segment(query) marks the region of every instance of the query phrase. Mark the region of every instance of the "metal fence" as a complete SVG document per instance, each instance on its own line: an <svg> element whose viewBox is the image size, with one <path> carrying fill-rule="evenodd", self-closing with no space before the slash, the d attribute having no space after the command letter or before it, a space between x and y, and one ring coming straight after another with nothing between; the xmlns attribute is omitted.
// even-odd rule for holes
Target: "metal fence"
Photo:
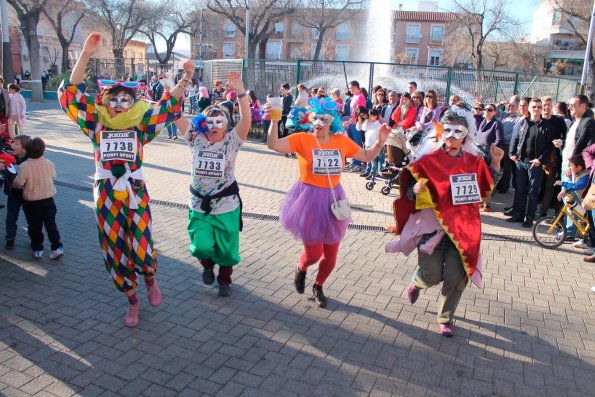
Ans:
<svg viewBox="0 0 595 397"><path fill-rule="evenodd" d="M210 88L215 79L225 81L227 72L233 70L242 71L243 79L247 88L255 90L258 97L262 99L271 93L278 93L281 85L288 82L293 88L300 82L309 87L324 87L328 90L337 89L344 91L349 81L356 80L369 90L376 84L399 91L407 91L408 81L416 81L420 90L425 91L433 88L438 94L440 103L446 103L449 97L456 94L468 102L478 100L485 103L502 101L514 94L533 97L549 95L555 100L567 100L577 92L577 81L556 76L539 75L493 70L465 69L425 65L414 65L345 61L283 60L219 60L205 61L203 83Z"/></svg>

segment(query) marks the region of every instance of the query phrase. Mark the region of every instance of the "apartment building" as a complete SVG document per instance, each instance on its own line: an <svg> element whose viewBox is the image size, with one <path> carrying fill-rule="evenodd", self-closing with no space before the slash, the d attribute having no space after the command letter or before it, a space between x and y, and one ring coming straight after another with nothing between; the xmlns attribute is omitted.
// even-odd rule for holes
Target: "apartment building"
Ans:
<svg viewBox="0 0 595 397"><path fill-rule="evenodd" d="M563 14L553 0L544 0L535 9L531 37L532 41L537 44L550 47L546 58L546 69L551 72L557 72L562 75L573 76L581 76L584 61L586 46L576 35L569 23L568 17ZM572 20L573 25L578 28L580 34L586 36L588 32L588 25L576 20Z"/></svg>

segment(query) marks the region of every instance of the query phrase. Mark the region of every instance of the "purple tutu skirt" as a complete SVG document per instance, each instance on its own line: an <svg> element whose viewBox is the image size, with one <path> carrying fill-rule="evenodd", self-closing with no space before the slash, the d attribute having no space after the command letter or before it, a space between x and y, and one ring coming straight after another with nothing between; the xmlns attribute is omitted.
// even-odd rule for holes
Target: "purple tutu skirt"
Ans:
<svg viewBox="0 0 595 397"><path fill-rule="evenodd" d="M318 187L297 181L288 191L280 206L280 224L295 237L309 244L319 243L332 244L340 242L345 234L351 219L339 221L335 218L331 210L333 199L331 189ZM340 184L334 189L337 200L345 199L347 195Z"/></svg>

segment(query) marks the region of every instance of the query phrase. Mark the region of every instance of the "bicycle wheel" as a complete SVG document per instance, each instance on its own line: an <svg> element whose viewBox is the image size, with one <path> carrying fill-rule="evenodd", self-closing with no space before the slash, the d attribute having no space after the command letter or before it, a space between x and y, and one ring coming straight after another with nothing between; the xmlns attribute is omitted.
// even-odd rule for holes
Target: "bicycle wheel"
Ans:
<svg viewBox="0 0 595 397"><path fill-rule="evenodd" d="M532 233L535 240L542 247L550 249L556 248L562 245L565 241L567 232L565 227L562 222L558 222L553 229L552 233L549 232L556 218L549 217L538 219L533 227Z"/></svg>

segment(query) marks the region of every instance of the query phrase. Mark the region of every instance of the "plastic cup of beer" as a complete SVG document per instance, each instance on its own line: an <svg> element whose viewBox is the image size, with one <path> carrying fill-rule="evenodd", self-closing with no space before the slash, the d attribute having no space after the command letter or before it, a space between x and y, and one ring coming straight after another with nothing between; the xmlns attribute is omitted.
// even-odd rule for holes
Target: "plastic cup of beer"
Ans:
<svg viewBox="0 0 595 397"><path fill-rule="evenodd" d="M282 97L275 97L271 98L268 98L267 101L271 106L270 115L270 119L274 121L278 121L282 119Z"/></svg>

